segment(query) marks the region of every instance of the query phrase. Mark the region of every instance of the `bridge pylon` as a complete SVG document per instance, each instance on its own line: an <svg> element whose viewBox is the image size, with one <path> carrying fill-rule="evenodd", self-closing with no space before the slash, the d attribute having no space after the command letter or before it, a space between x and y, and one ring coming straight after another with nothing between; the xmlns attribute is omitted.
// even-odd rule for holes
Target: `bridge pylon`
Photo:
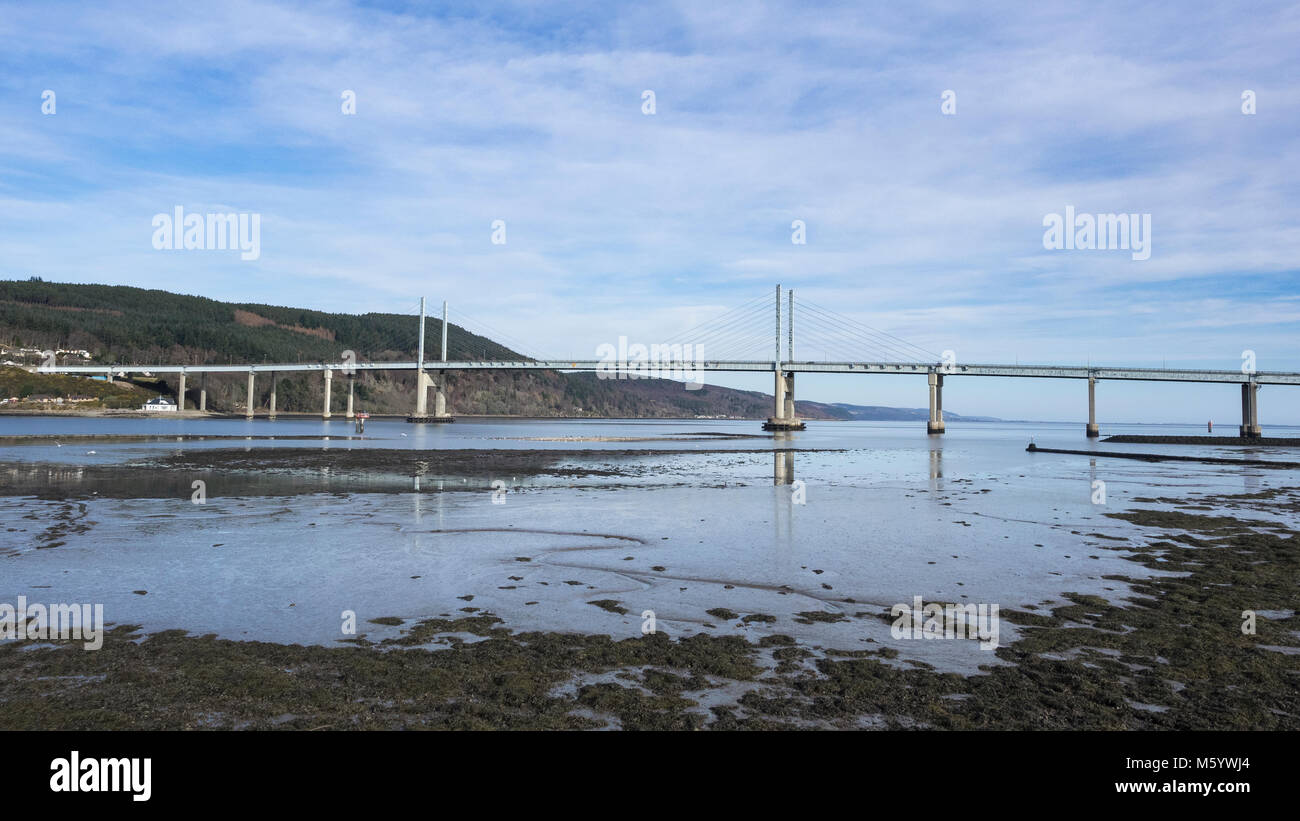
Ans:
<svg viewBox="0 0 1300 821"><path fill-rule="evenodd" d="M763 430L772 431L806 430L806 424L795 416L794 381L794 373L785 369L782 359L781 342L782 319L781 314L781 287L778 283L776 287L776 322L774 374L775 378L774 399L774 415L763 424ZM793 361L793 314L794 298L792 288L789 295L788 336L787 361Z"/></svg>
<svg viewBox="0 0 1300 821"><path fill-rule="evenodd" d="M454 421L454 417L447 413L445 387L446 370L440 371L437 383L425 370L424 363L425 318L425 298L421 297L417 368L416 403L415 412L405 420L410 423L449 423ZM441 349L441 362L447 362L447 304L444 300L443 307ZM431 416L428 412L428 388L435 388L434 412Z"/></svg>

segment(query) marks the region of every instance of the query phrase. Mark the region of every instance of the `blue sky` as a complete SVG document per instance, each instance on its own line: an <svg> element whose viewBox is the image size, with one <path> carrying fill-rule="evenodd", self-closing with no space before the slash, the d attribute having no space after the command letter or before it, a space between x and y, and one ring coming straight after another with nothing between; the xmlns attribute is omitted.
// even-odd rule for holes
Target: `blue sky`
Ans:
<svg viewBox="0 0 1300 821"><path fill-rule="evenodd" d="M1276 2L1237 8L1190 2L1137 10L1129 4L584 3L236 3L0 3L0 276L120 284L336 311L410 311L421 294L528 341L532 354L586 356L622 335L649 342L671 336L784 284L810 300L960 361L1086 363L1236 368L1249 348L1263 370L1300 370L1300 58L1300 7ZM1100 420L1236 423L1240 400L1233 386L1104 385L1099 390ZM1085 389L1074 381L952 380L944 406L960 413L1083 421ZM150 219L179 205L191 212L248 212L262 215L261 258L247 262L231 251L155 251ZM1081 213L1150 213L1153 253L1142 262L1119 250L1045 250L1043 218L1070 205ZM916 407L925 403L924 379L801 376L800 398ZM1271 388L1261 393L1261 422L1300 424L1300 393ZM738 378L725 384L770 390L770 379ZM791 221L806 222L807 244L791 244ZM356 115L341 113L342 90L356 92ZM56 92L56 114L41 114L43 90ZM506 221L506 244L491 243L493 220ZM956 115L941 113L941 94L956 92ZM1256 114L1242 114L1242 92L1256 92ZM642 91L655 91L656 113L642 113Z"/></svg>

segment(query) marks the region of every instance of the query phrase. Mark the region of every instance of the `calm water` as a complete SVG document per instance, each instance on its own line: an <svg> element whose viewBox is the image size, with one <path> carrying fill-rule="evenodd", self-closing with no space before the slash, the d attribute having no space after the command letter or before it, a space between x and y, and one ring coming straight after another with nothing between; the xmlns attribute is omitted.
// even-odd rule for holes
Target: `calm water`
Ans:
<svg viewBox="0 0 1300 821"><path fill-rule="evenodd" d="M510 628L597 631L620 638L640 635L645 610L671 635L732 632L755 638L778 631L827 648L858 649L871 639L942 668L969 671L994 660L973 641L896 641L875 613L911 600L997 604L1003 608L1059 604L1067 591L1123 598L1126 586L1102 577L1148 572L1123 558L1125 542L1149 537L1104 514L1132 507L1134 497L1253 492L1296 483L1296 471L1193 463L1163 463L1025 452L1029 440L1043 447L1238 456L1300 461L1297 450L1099 444L1084 438L1082 423L950 423L946 436L926 437L923 423L816 423L785 438L701 438L692 433L759 434L756 422L467 420L436 426L371 420L362 439L345 420L127 419L0 417L0 436L49 435L56 442L0 448L0 601L103 602L108 621L286 642L331 643L341 639L341 612L356 611L360 631L377 640L400 630L366 623L382 615L418 619L475 608L500 616ZM500 475L501 484L440 469L433 453L421 478L395 471L378 486L358 487L346 477L320 491L265 495L225 472L206 473L206 502L194 504L189 489L106 499L77 479L88 468L147 463L163 456L212 448L256 450L269 447L328 449L562 449L558 465L601 467L596 475ZM1201 426L1106 425L1102 433L1203 434ZM168 440L115 443L56 440L88 434L150 435ZM775 616L775 624L744 624L705 612L717 608ZM844 614L843 622L801 624L797 613ZM176 441L179 436L272 436L276 439ZM60 494L24 494L57 474ZM593 600L615 600L629 612L621 616L590 605ZM1298 429L1268 428L1270 437L1300 436ZM1000 641L1014 641L1014 627L1003 622ZM796 447L795 453L746 452ZM1095 504L1100 481L1106 501Z"/></svg>

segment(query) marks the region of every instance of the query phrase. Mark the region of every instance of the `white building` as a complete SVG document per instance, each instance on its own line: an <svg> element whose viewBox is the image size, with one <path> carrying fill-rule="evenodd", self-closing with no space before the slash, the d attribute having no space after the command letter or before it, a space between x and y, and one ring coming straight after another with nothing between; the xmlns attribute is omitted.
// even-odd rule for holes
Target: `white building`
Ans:
<svg viewBox="0 0 1300 821"><path fill-rule="evenodd" d="M141 406L141 411L158 412L174 412L178 410L177 404L170 398L160 396L150 400Z"/></svg>

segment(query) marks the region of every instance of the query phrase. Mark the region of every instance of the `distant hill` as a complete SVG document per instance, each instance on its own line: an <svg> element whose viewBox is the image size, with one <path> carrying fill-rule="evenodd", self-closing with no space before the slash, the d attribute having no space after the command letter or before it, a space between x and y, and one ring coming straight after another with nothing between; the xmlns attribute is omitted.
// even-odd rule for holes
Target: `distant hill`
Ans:
<svg viewBox="0 0 1300 821"><path fill-rule="evenodd" d="M206 364L339 362L352 350L358 362L410 361L416 358L419 324L413 315L379 313L344 314L254 303L227 303L196 296L122 286L58 283L33 280L0 280L0 343L9 349L86 350L94 364ZM446 375L452 413L533 416L765 418L771 414L771 394L707 385L691 392L670 379L603 380L589 373L474 371ZM355 385L357 409L377 413L409 413L414 403L413 372L362 372ZM319 374L285 373L277 378L277 407L284 412L319 412L323 401L323 380ZM924 419L925 411L797 401L796 414L809 419ZM448 323L448 358L470 360L527 358L494 341ZM245 376L212 374L203 378L210 409L232 411L244 408ZM426 360L440 358L441 321L431 317L426 324ZM269 394L269 379L258 378L255 404L265 408ZM336 385L332 395L332 410L343 410L347 394ZM192 376L187 384L189 400L196 403L200 379ZM175 377L164 377L161 385L150 380L149 386L176 391ZM85 359L63 357L60 363L80 363Z"/></svg>
<svg viewBox="0 0 1300 821"><path fill-rule="evenodd" d="M864 406L845 403L834 403L829 407L843 411L845 415L839 418L858 420L883 421L898 421L929 420L929 408L898 408L879 406ZM943 414L945 421L989 422L1004 421L995 417L979 416L964 416L944 409Z"/></svg>

